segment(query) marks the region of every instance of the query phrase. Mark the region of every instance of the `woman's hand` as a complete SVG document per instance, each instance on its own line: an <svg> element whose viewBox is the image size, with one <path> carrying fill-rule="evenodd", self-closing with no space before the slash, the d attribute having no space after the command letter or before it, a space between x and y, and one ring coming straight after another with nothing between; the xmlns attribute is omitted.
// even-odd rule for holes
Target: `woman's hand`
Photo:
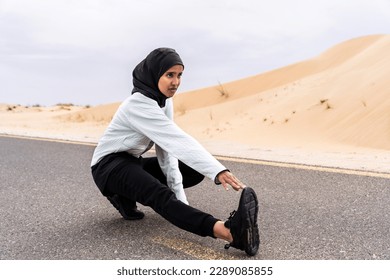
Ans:
<svg viewBox="0 0 390 280"><path fill-rule="evenodd" d="M222 184L225 189L225 190L229 190L228 185L230 185L234 190L238 191L241 189L245 188L246 186L237 178L229 171L222 171L217 177L217 178L221 184Z"/></svg>

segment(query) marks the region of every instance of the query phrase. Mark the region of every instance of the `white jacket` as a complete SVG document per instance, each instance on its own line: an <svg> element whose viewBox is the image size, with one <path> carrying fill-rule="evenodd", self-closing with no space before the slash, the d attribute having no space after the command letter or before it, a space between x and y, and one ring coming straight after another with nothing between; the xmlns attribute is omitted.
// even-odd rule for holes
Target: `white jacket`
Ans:
<svg viewBox="0 0 390 280"><path fill-rule="evenodd" d="M105 156L109 154L125 151L138 158L155 144L156 154L161 168L167 179L168 186L173 190L177 198L185 203L188 203L182 184L182 177L178 165L178 159L184 163L210 179L215 181L217 174L227 169L208 152L193 138L177 126L173 121L173 106L171 97L166 100L166 106L161 109L155 101L137 92L129 97L121 104L108 127L99 142L94 152L91 164L92 167L97 163Z"/></svg>

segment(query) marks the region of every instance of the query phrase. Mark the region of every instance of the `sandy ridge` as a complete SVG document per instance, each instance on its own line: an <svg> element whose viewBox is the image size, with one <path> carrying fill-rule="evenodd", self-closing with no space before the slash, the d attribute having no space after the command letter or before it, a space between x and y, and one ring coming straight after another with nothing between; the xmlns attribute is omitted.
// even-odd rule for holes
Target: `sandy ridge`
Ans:
<svg viewBox="0 0 390 280"><path fill-rule="evenodd" d="M371 35L342 42L311 59L244 79L176 95L174 99L175 109L175 120L180 127L200 141L212 153L221 155L329 166L336 166L356 169L389 172L390 160L390 54L390 35ZM88 108L77 106L27 107L0 103L0 133L82 141L96 143L114 114L120 102Z"/></svg>

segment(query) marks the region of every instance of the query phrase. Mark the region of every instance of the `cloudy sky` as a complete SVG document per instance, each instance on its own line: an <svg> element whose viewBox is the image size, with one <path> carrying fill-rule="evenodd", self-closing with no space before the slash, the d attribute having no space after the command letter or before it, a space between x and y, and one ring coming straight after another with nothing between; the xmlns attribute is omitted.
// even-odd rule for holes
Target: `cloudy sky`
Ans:
<svg viewBox="0 0 390 280"><path fill-rule="evenodd" d="M372 34L390 34L390 0L249 0L232 1L228 0L71 0L0 0L0 103L12 103L26 105L53 105L59 103L72 103L82 105L95 105L121 101L127 97L132 88L131 73L136 64L155 48L164 46L176 49L186 65L180 92L244 78L316 56L333 45L352 38Z"/></svg>

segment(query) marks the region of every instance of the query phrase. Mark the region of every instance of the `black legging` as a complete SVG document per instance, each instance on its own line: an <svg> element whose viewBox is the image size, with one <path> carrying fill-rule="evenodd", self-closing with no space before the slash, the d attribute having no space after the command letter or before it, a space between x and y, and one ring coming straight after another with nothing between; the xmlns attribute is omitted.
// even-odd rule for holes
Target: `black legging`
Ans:
<svg viewBox="0 0 390 280"><path fill-rule="evenodd" d="M167 185L167 179L163 173L158 162L157 157L151 157L147 158L141 158L141 164L142 168L154 177L159 180L162 184ZM196 185L200 183L204 178L204 176L196 171L190 167L179 161L179 168L183 178L183 187L188 188Z"/></svg>
<svg viewBox="0 0 390 280"><path fill-rule="evenodd" d="M214 225L218 220L211 215L203 212L184 203L177 199L174 193L166 184L166 179L159 165L156 157L148 158L136 158L123 152L109 155L102 159L99 163L92 167L92 173L96 184L104 195L118 194L130 200L139 202L143 205L151 207L156 212L173 224L183 229L201 236L207 236L214 237L213 232ZM184 188L191 187L199 183L203 180L204 176L181 162L179 162L179 167L183 177L183 184Z"/></svg>

